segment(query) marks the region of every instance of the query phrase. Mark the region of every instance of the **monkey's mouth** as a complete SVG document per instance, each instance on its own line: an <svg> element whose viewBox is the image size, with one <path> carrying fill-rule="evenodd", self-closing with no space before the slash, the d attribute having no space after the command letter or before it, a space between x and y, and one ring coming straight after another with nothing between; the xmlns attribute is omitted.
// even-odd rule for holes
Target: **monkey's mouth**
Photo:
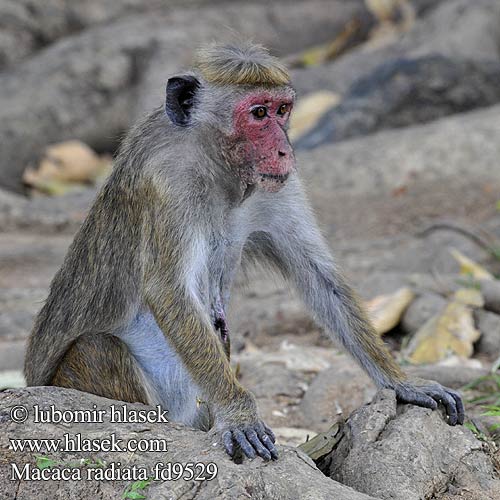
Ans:
<svg viewBox="0 0 500 500"><path fill-rule="evenodd" d="M259 173L260 179L263 180L261 181L270 180L278 182L283 183L287 180L290 174L289 173L281 174L280 174Z"/></svg>
<svg viewBox="0 0 500 500"><path fill-rule="evenodd" d="M257 182L260 187L265 191L272 193L280 191L284 186L291 172L280 174L263 173L257 172Z"/></svg>

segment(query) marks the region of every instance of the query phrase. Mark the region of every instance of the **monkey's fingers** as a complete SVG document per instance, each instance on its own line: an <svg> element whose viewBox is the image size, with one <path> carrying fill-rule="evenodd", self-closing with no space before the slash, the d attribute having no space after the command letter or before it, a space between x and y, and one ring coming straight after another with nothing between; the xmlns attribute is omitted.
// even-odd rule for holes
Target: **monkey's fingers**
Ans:
<svg viewBox="0 0 500 500"><path fill-rule="evenodd" d="M246 436L248 440L253 446L259 456L260 456L267 461L271 460L271 454L269 450L264 446L256 432L251 428L245 431Z"/></svg>
<svg viewBox="0 0 500 500"><path fill-rule="evenodd" d="M449 394L443 390L442 391L438 390L434 391L430 390L428 393L431 397L445 406L448 417L448 423L453 426L457 424L458 418L456 403L455 399Z"/></svg>
<svg viewBox="0 0 500 500"><path fill-rule="evenodd" d="M453 426L459 424L463 424L465 416L464 406L461 398L459 394L439 384L433 384L428 387L424 387L424 391L437 401L442 402L446 409L446 412L448 416L448 423Z"/></svg>
<svg viewBox="0 0 500 500"><path fill-rule="evenodd" d="M402 385L396 388L396 393L398 401L404 403L412 404L423 407L429 408L435 410L438 406L436 401L419 388L409 385Z"/></svg>
<svg viewBox="0 0 500 500"><path fill-rule="evenodd" d="M448 392L454 399L456 403L458 416L457 422L460 426L464 423L465 417L465 410L464 405L462 399L460 395L454 391L450 390L448 390Z"/></svg>
<svg viewBox="0 0 500 500"><path fill-rule="evenodd" d="M241 448L244 454L249 458L256 458L256 451L243 432L238 429L233 429L233 438L238 444Z"/></svg>
<svg viewBox="0 0 500 500"><path fill-rule="evenodd" d="M277 442L273 431L263 422L264 423L262 423L266 433L270 438L272 442L273 443Z"/></svg>
<svg viewBox="0 0 500 500"><path fill-rule="evenodd" d="M222 433L222 440L225 451L232 457L234 456L234 447L232 434L230 430L228 430Z"/></svg>
<svg viewBox="0 0 500 500"><path fill-rule="evenodd" d="M442 403L445 407L448 418L448 423L453 426L459 424L463 424L465 416L465 412L463 402L459 394L436 383L431 383L424 385L413 386L409 384L402 385L396 388L396 393L399 401L407 403L417 404L416 405L435 409L438 403Z"/></svg>
<svg viewBox="0 0 500 500"><path fill-rule="evenodd" d="M278 459L278 453L276 448L274 444L275 440L274 434L268 426L262 422L257 427L257 433L262 443L266 446L270 453L273 460Z"/></svg>

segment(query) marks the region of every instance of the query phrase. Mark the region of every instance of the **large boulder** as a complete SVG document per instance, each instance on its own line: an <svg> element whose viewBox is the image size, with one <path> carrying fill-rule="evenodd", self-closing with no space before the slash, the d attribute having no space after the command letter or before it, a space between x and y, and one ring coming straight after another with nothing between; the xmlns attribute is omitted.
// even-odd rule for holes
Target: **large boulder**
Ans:
<svg viewBox="0 0 500 500"><path fill-rule="evenodd" d="M310 149L325 143L341 141L349 138L368 134L377 130L407 126L412 124L428 122L440 117L491 105L500 102L500 89L497 83L500 79L500 62L485 61L473 62L461 59L452 59L436 54L415 58L396 58L381 64L371 73L353 83L343 101L322 117L312 130L296 141L296 148L301 149Z"/></svg>
<svg viewBox="0 0 500 500"><path fill-rule="evenodd" d="M499 39L500 5L496 0L481 0L475 3L464 0L454 0L438 3L427 9L408 32L362 45L329 64L294 71L294 83L301 94L321 89L327 89L339 93L343 98L338 106L327 113L322 120L297 143L298 147L309 148L386 128L428 121L439 117L499 101L497 81L500 61Z"/></svg>
<svg viewBox="0 0 500 500"><path fill-rule="evenodd" d="M320 467L331 477L377 498L415 500L426 498L449 498L463 497L473 500L500 498L500 482L486 446L474 437L471 431L462 426L452 427L446 424L440 412L409 405L397 406L394 392L386 390L379 393L372 403L353 413L348 420L338 445L330 454L321 460Z"/></svg>
<svg viewBox="0 0 500 500"><path fill-rule="evenodd" d="M330 500L335 497L344 500L368 500L374 498L358 492L324 476L304 453L293 448L279 446L280 457L278 461L267 463L259 459L236 464L226 455L213 432L205 433L172 423L110 423L110 405L114 404L118 407L125 404L72 390L47 387L0 391L0 498L7 500L24 500L56 498L69 498L77 500L120 500L127 487L131 487L135 480L96 481L92 480L42 481L31 481L23 479L11 479L15 463L20 471L27 463L35 475L39 471L34 455L45 455L45 464L39 459L38 466L50 465L57 468L73 467L80 470L83 478L91 477L89 470L99 466L111 469L112 463L124 473L135 466L150 469L159 463L215 463L218 469L217 476L212 480L155 480L144 490L148 498L166 498L173 499L188 498L202 500L251 498L255 500ZM125 444L132 439L167 441L167 452L64 452L60 451L33 453L29 451L14 451L8 439L63 439L64 434L102 441L113 434ZM101 423L87 423L63 424L33 422L34 404L45 410L52 405L60 411L87 410L106 411ZM14 423L9 416L12 408L21 405L29 409L30 415L24 423ZM138 404L127 404L129 411L152 409Z"/></svg>

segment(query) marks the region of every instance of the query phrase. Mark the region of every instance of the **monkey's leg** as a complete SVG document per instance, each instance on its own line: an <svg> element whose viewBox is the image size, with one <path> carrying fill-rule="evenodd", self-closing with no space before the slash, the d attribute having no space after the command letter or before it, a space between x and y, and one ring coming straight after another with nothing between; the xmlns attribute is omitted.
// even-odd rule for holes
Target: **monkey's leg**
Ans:
<svg viewBox="0 0 500 500"><path fill-rule="evenodd" d="M108 398L129 402L137 402L148 403L147 391L143 383L143 378L139 368L126 345L118 338L110 335L100 334L87 334L78 338L64 356L51 382L55 386L65 387L79 390Z"/></svg>

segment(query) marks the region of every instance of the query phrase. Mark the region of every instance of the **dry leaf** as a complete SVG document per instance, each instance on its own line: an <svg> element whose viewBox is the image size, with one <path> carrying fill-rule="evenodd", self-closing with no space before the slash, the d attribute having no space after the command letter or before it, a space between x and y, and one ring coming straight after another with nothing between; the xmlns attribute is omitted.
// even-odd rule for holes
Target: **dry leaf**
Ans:
<svg viewBox="0 0 500 500"><path fill-rule="evenodd" d="M461 288L456 290L453 296L453 301L461 303L473 307L480 308L484 307L485 303L484 298L482 294L478 289L472 288Z"/></svg>
<svg viewBox="0 0 500 500"><path fill-rule="evenodd" d="M338 94L328 91L320 91L304 96L298 103L291 114L289 136L292 141L303 135L314 127L325 113L330 109L338 104L341 98Z"/></svg>
<svg viewBox="0 0 500 500"><path fill-rule="evenodd" d="M111 166L110 158L98 156L92 149L82 142L76 140L72 140L48 146L44 151L40 162L36 170L28 166L23 175L23 181L28 185L47 194L58 195L73 189L80 184L92 183L109 173Z"/></svg>
<svg viewBox="0 0 500 500"><path fill-rule="evenodd" d="M404 287L391 294L377 296L366 304L372 322L377 332L381 335L391 330L399 324L401 317L406 309L416 296L410 288Z"/></svg>
<svg viewBox="0 0 500 500"><path fill-rule="evenodd" d="M473 353L473 343L480 338L480 332L475 327L471 308L458 302L450 302L442 312L428 320L415 334L411 340L405 352L410 362L418 364L436 363L454 355L464 358L470 357Z"/></svg>
<svg viewBox="0 0 500 500"><path fill-rule="evenodd" d="M344 425L340 422L336 422L325 432L317 434L313 438L299 446L299 448L314 460L318 460L322 457L330 453L335 447L343 435L342 430Z"/></svg>
<svg viewBox="0 0 500 500"><path fill-rule="evenodd" d="M464 275L471 276L475 279L480 280L493 280L495 279L493 275L483 267L467 257L460 252L456 249L452 248L450 252L455 259L460 265L460 273Z"/></svg>

